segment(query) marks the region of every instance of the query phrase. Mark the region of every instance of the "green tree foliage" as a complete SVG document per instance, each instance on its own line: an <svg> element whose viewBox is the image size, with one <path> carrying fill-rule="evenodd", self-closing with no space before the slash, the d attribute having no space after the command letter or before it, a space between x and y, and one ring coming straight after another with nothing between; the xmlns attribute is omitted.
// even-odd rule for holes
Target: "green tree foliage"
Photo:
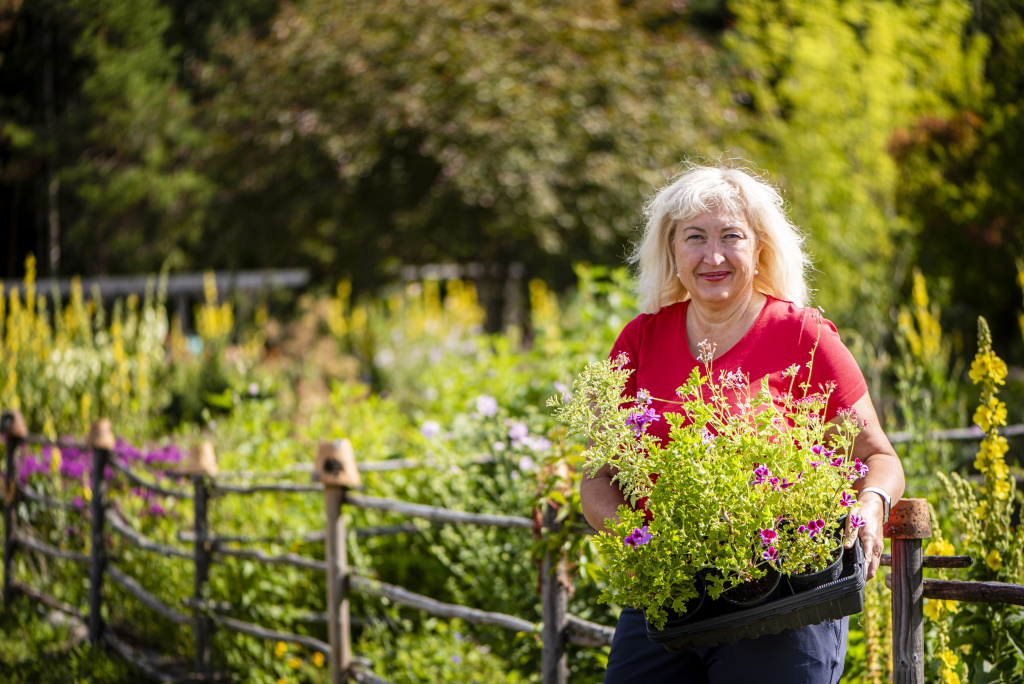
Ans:
<svg viewBox="0 0 1024 684"><path fill-rule="evenodd" d="M643 198L662 182L682 157L699 149L722 122L711 84L711 48L695 40L661 3L571 2L540 4L527 2L355 1L312 0L283 7L265 37L248 31L224 45L229 65L210 69L203 84L219 93L213 115L219 133L207 159L224 192L214 223L224 229L224 244L250 252L292 253L369 279L379 265L447 259L462 260L547 262L567 280L570 263L582 259L614 260L621 256L623 237L638 220ZM237 239L261 224L275 229L262 246L246 245Z"/></svg>
<svg viewBox="0 0 1024 684"><path fill-rule="evenodd" d="M157 0L125 2L119 0L50 2L46 0L21 7L3 65L3 81L13 94L2 104L6 121L0 140L8 155L4 183L11 196L24 199L34 210L26 215L12 212L13 224L21 220L35 224L37 235L28 246L46 254L48 270L100 272L158 268L166 259L174 266L184 263L184 247L198 239L209 185L190 163L190 151L201 144L202 135L191 123L192 107L189 96L176 86L175 50L164 45L163 36L170 24L170 12ZM25 233L11 224L9 244L17 250L18 236Z"/></svg>
<svg viewBox="0 0 1024 684"><path fill-rule="evenodd" d="M978 3L973 26L991 45L984 68L985 99L949 114L920 117L894 136L892 148L900 168L898 180L898 211L913 221L918 231L913 258L924 274L949 282L954 305L946 312L953 327L969 332L977 315L984 311L991 322L993 335L1000 345L1020 347L1016 327L1017 293L1008 285L1016 275L1014 261L1024 250L1024 185L1024 160L1018 152L1024 145L1024 118L1020 117L1024 90L1024 7L1014 1L986 0Z"/></svg>
<svg viewBox="0 0 1024 684"><path fill-rule="evenodd" d="M984 42L966 35L971 17L970 6L961 0L918 0L896 3L883 0L784 0L780 2L736 0L728 5L736 16L735 27L725 37L755 114L750 126L737 142L755 159L762 160L788 189L794 217L810 234L810 249L816 258L817 302L844 324L876 332L886 316L885 307L893 301L894 267L906 256L900 246L911 225L898 213L895 191L898 167L888 151L893 132L923 116L947 116L979 102Z"/></svg>

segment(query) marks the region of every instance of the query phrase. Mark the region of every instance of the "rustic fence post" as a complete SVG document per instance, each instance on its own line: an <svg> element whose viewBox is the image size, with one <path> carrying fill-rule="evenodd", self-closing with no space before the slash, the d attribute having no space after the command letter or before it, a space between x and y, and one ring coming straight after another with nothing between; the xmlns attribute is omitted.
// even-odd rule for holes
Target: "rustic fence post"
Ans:
<svg viewBox="0 0 1024 684"><path fill-rule="evenodd" d="M548 547L545 552L541 570L542 606L542 684L565 684L568 680L568 672L566 642L568 594L563 578L562 560ZM542 534L546 537L559 531L560 524L557 520L557 508L548 501L544 506L542 517Z"/></svg>
<svg viewBox="0 0 1024 684"><path fill-rule="evenodd" d="M105 549L104 529L105 521L105 500L106 486L104 476L115 442L110 421L106 419L101 419L92 424L87 441L92 453L91 490L91 550L88 629L90 641L95 644L99 643L103 635L103 620L101 611L103 574L105 570L107 559Z"/></svg>
<svg viewBox="0 0 1024 684"><path fill-rule="evenodd" d="M320 443L316 457L315 474L324 485L325 496L327 585L327 601L329 640L331 646L330 663L330 683L340 684L349 680L351 661L351 630L349 618L346 530L343 510L347 488L361 486L361 479L356 465L351 443L346 439Z"/></svg>
<svg viewBox="0 0 1024 684"><path fill-rule="evenodd" d="M15 455L18 447L27 435L27 428L20 412L14 410L3 412L0 422L0 427L5 437L6 444L4 490L4 535L3 558L3 603L5 608L9 607L13 594L12 584L13 580L13 560L15 547L14 528L17 489L15 485Z"/></svg>
<svg viewBox="0 0 1024 684"><path fill-rule="evenodd" d="M893 684L924 684L923 593L923 561L922 540L931 537L929 506L926 499L903 499L893 506L889 520L884 527L884 534L891 539L892 563L892 576Z"/></svg>
<svg viewBox="0 0 1024 684"><path fill-rule="evenodd" d="M206 613L205 597L209 574L210 550L208 526L208 507L209 491L207 478L217 476L218 468L215 453L211 442L202 442L190 450L184 472L188 474L192 482L194 491L194 547L193 552L194 564L193 629L195 648L195 673L202 678L210 674L210 639L213 628L212 621Z"/></svg>

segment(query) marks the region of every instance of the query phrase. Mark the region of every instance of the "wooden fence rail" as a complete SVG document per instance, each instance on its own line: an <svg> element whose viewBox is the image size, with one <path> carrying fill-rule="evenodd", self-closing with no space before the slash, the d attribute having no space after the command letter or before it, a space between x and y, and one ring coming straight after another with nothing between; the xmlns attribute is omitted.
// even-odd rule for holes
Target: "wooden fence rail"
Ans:
<svg viewBox="0 0 1024 684"><path fill-rule="evenodd" d="M211 665L211 639L214 629L224 629L271 641L292 642L324 655L330 666L330 682L389 683L373 674L371 666L352 651L349 601L352 594L381 598L437 616L540 635L542 682L562 684L568 680L567 646L602 647L610 645L615 629L568 614L568 588L557 570L561 560L548 552L542 560L540 624L520 617L447 603L353 572L348 566L345 507L385 511L442 524L482 525L535 531L533 518L470 513L359 494L361 478L350 443L342 441L321 444L311 470L318 482L312 485L273 483L228 486L218 474L212 447L207 444L191 452L185 470L140 475L116 456L110 423L97 422L84 445L49 440L28 434L19 414L6 411L0 424L6 443L4 490L3 599L6 608L16 591L86 623L91 641L107 645L149 677L163 681L208 681L218 678ZM892 541L892 555L881 560L893 569L885 580L892 590L894 683L917 684L924 682L923 597L1024 605L1024 585L923 579L923 567L969 567L971 558L923 556L921 542L931 534L927 501L909 498L895 505L884 532ZM221 557L247 558L263 564L284 564L326 575L327 614L310 614L297 621L327 623L328 642L247 622L228 615L233 606L207 597L210 567ZM34 537L30 528L18 525L15 513L19 500L44 508L81 510L83 506L46 497L17 479L15 455L21 444L92 450L91 542L88 554L57 548ZM288 540L272 537L218 536L208 526L210 503L220 497L249 495L262 492L316 493L324 499L324 530ZM155 613L176 624L191 625L195 656L186 674L172 675L133 648L102 621L105 579ZM112 475L154 494L193 502L194 529L176 535L183 549L154 541L132 527L130 521L110 507L104 471L109 468ZM133 547L188 561L193 567L193 593L180 601L185 611L167 605L107 557L107 528ZM89 590L87 610L65 603L13 578L14 557L17 549L88 564ZM298 540L325 543L325 561L290 553L274 555L252 548L229 548L228 544L283 543ZM356 534L391 534L418 530L413 523L356 530ZM420 465L407 459L396 459L390 464L372 463L362 470L383 471ZM554 507L541 511L541 531L558 532ZM172 477L180 484L171 488L150 480ZM573 527L573 533L594 533ZM187 478L191 491L181 484Z"/></svg>

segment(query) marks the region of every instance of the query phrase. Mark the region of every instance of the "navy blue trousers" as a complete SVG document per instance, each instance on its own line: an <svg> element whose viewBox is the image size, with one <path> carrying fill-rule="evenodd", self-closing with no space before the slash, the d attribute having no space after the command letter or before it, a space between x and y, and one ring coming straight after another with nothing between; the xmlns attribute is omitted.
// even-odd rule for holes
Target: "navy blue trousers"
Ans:
<svg viewBox="0 0 1024 684"><path fill-rule="evenodd" d="M848 619L833 620L783 632L687 652L671 652L648 639L642 610L627 608L621 612L611 648L605 684L761 684L837 684L843 671L848 633Z"/></svg>

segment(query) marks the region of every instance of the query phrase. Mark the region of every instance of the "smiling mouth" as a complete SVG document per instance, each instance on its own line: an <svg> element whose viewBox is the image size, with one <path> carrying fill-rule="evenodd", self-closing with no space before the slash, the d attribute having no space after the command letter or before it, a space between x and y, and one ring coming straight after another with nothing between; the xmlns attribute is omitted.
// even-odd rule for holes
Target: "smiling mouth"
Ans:
<svg viewBox="0 0 1024 684"><path fill-rule="evenodd" d="M707 272L699 274L701 278L711 281L718 281L726 278L730 272L724 271L722 272Z"/></svg>

